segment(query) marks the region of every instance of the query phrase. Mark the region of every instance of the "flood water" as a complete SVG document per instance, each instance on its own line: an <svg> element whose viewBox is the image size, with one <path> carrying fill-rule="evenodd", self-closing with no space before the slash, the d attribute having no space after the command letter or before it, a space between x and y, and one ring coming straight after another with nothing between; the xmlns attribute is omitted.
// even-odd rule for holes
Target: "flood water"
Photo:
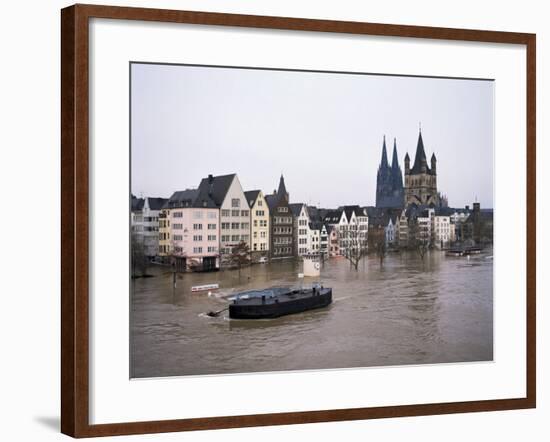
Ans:
<svg viewBox="0 0 550 442"><path fill-rule="evenodd" d="M431 251L422 259L413 252L389 254L382 264L376 256L364 258L356 272L344 258L332 258L324 263L320 278L305 278L304 285L320 280L326 287L333 287L333 303L328 308L266 320L230 320L225 311L219 318L205 316L205 312L222 309L229 304L223 297L239 291L282 285L300 285L301 264L290 260L252 266L241 271L231 270L212 273L191 273L180 275L175 290L172 285L172 275L166 267L156 267L151 271L158 276L133 280L131 323L131 377L148 377L356 367L493 360L493 271L492 250L486 250L481 255L457 258L445 257L443 252ZM218 282L221 288L209 296L207 292L191 293L191 286Z"/></svg>

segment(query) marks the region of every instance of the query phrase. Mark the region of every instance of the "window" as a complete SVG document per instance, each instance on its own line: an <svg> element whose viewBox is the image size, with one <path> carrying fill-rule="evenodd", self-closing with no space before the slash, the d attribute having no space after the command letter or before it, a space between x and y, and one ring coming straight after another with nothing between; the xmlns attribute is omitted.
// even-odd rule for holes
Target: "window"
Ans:
<svg viewBox="0 0 550 442"><path fill-rule="evenodd" d="M195 254L202 253L202 247L195 247L194 246L193 251Z"/></svg>
<svg viewBox="0 0 550 442"><path fill-rule="evenodd" d="M232 235L231 238L232 241L237 242L239 241L240 237L239 235Z"/></svg>
<svg viewBox="0 0 550 442"><path fill-rule="evenodd" d="M263 201L262 200L258 200L258 206L263 206Z"/></svg>
<svg viewBox="0 0 550 442"><path fill-rule="evenodd" d="M241 223L241 229L249 229L250 226L249 223Z"/></svg>
<svg viewBox="0 0 550 442"><path fill-rule="evenodd" d="M193 241L202 241L202 235L194 235L193 237Z"/></svg>
<svg viewBox="0 0 550 442"><path fill-rule="evenodd" d="M216 241L217 236L215 235L208 235L208 241Z"/></svg>
<svg viewBox="0 0 550 442"><path fill-rule="evenodd" d="M173 224L173 229L177 230L181 230L183 228L182 224L178 224L177 223Z"/></svg>
<svg viewBox="0 0 550 442"><path fill-rule="evenodd" d="M239 229L240 227L240 223L231 223L231 229Z"/></svg>
<svg viewBox="0 0 550 442"><path fill-rule="evenodd" d="M249 240L249 235L242 235L241 238L242 241L248 242Z"/></svg>
<svg viewBox="0 0 550 442"><path fill-rule="evenodd" d="M176 218L181 218L183 217L183 213L181 212L173 212L173 217Z"/></svg>
<svg viewBox="0 0 550 442"><path fill-rule="evenodd" d="M234 208L239 208L240 206L240 199L236 198L235 198L231 200L231 206Z"/></svg>
<svg viewBox="0 0 550 442"><path fill-rule="evenodd" d="M221 236L221 240L222 242L226 242L230 241L230 235L223 235Z"/></svg>
<svg viewBox="0 0 550 442"><path fill-rule="evenodd" d="M244 217L248 217L249 215L249 210L241 210L241 216Z"/></svg>
<svg viewBox="0 0 550 442"><path fill-rule="evenodd" d="M194 211L193 214L193 218L196 219L202 219L203 217L203 212L201 211Z"/></svg>
<svg viewBox="0 0 550 442"><path fill-rule="evenodd" d="M217 226L216 224L208 224L208 230L215 230Z"/></svg>
<svg viewBox="0 0 550 442"><path fill-rule="evenodd" d="M240 211L238 210L233 210L232 209L231 214L234 217L238 217L240 215Z"/></svg>
<svg viewBox="0 0 550 442"><path fill-rule="evenodd" d="M230 229L230 223L226 222L221 224L221 228L224 230L226 230Z"/></svg>
<svg viewBox="0 0 550 442"><path fill-rule="evenodd" d="M202 224L193 224L193 229L196 230L202 230Z"/></svg>
<svg viewBox="0 0 550 442"><path fill-rule="evenodd" d="M262 238L266 238L267 234L266 236L267 232L263 231L261 232L260 233L260 237Z"/></svg>
<svg viewBox="0 0 550 442"><path fill-rule="evenodd" d="M180 241L184 238L183 237L182 235L174 235L174 238L172 238L176 241Z"/></svg>
<svg viewBox="0 0 550 442"><path fill-rule="evenodd" d="M265 211L263 210L256 210L256 216L263 216L265 215Z"/></svg>
<svg viewBox="0 0 550 442"><path fill-rule="evenodd" d="M230 215L230 210L226 209L223 209L221 212L222 217L229 217Z"/></svg>
<svg viewBox="0 0 550 442"><path fill-rule="evenodd" d="M207 215L208 219L217 219L217 213L214 211L209 211Z"/></svg>
<svg viewBox="0 0 550 442"><path fill-rule="evenodd" d="M280 213L288 212L288 208L286 207L279 207L278 210L279 214Z"/></svg>

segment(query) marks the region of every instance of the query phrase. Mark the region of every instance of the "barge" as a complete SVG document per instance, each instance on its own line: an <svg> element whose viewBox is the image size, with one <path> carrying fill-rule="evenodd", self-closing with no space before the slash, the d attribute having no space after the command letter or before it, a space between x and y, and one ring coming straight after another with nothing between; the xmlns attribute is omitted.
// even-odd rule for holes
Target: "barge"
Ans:
<svg viewBox="0 0 550 442"><path fill-rule="evenodd" d="M315 286L310 288L276 288L257 291L251 296L249 292L241 296L236 296L229 306L229 317L233 319L261 319L274 318L290 314L299 313L304 311L326 307L332 302L332 289L321 286Z"/></svg>

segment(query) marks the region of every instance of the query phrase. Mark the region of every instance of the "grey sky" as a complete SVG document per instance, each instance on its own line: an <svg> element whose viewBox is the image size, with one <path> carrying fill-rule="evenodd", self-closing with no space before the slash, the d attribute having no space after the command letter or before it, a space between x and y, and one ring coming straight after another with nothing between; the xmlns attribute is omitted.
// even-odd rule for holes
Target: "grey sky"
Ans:
<svg viewBox="0 0 550 442"><path fill-rule="evenodd" d="M237 173L245 190L261 189L266 193L273 192L283 172L291 201L331 207L347 204L375 205L376 173L380 160L383 134L386 135L390 158L395 136L401 169L406 151L414 159L420 121L427 157L435 151L438 161L438 190L447 195L451 206L460 207L473 202L476 197L483 207L493 207L493 81L486 81L302 72L140 64L132 64L132 192L137 195L169 197L173 191L198 186L201 178L211 174Z"/></svg>

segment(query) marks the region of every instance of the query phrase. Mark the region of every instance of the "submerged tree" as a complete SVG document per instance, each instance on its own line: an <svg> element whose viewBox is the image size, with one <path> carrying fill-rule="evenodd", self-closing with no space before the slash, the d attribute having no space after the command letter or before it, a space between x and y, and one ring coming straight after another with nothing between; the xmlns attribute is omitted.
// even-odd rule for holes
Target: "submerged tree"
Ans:
<svg viewBox="0 0 550 442"><path fill-rule="evenodd" d="M239 271L239 279L241 275L241 271L242 267L249 264L251 260L250 257L250 249L246 242L242 241L233 248L229 256L229 260L232 266L237 267Z"/></svg>
<svg viewBox="0 0 550 442"><path fill-rule="evenodd" d="M145 245L143 240L143 236L138 234L134 232L131 236L131 265L132 279L141 276L146 276L148 267L148 258L145 252Z"/></svg>
<svg viewBox="0 0 550 442"><path fill-rule="evenodd" d="M378 257L381 265L386 256L387 250L387 246L386 231L383 223L374 223L369 227L368 240L368 247L370 253L375 253Z"/></svg>
<svg viewBox="0 0 550 442"><path fill-rule="evenodd" d="M416 251L420 257L422 261L423 261L426 254L431 246L431 240L430 236L427 232L423 231L419 224L418 219L414 218L409 221L409 249Z"/></svg>
<svg viewBox="0 0 550 442"><path fill-rule="evenodd" d="M350 262L350 266L354 268L357 272L360 261L367 255L368 248L367 239L367 230L361 230L359 225L355 224L351 224L347 226L342 226L341 230L338 233L340 245L340 249L342 250L342 255Z"/></svg>

